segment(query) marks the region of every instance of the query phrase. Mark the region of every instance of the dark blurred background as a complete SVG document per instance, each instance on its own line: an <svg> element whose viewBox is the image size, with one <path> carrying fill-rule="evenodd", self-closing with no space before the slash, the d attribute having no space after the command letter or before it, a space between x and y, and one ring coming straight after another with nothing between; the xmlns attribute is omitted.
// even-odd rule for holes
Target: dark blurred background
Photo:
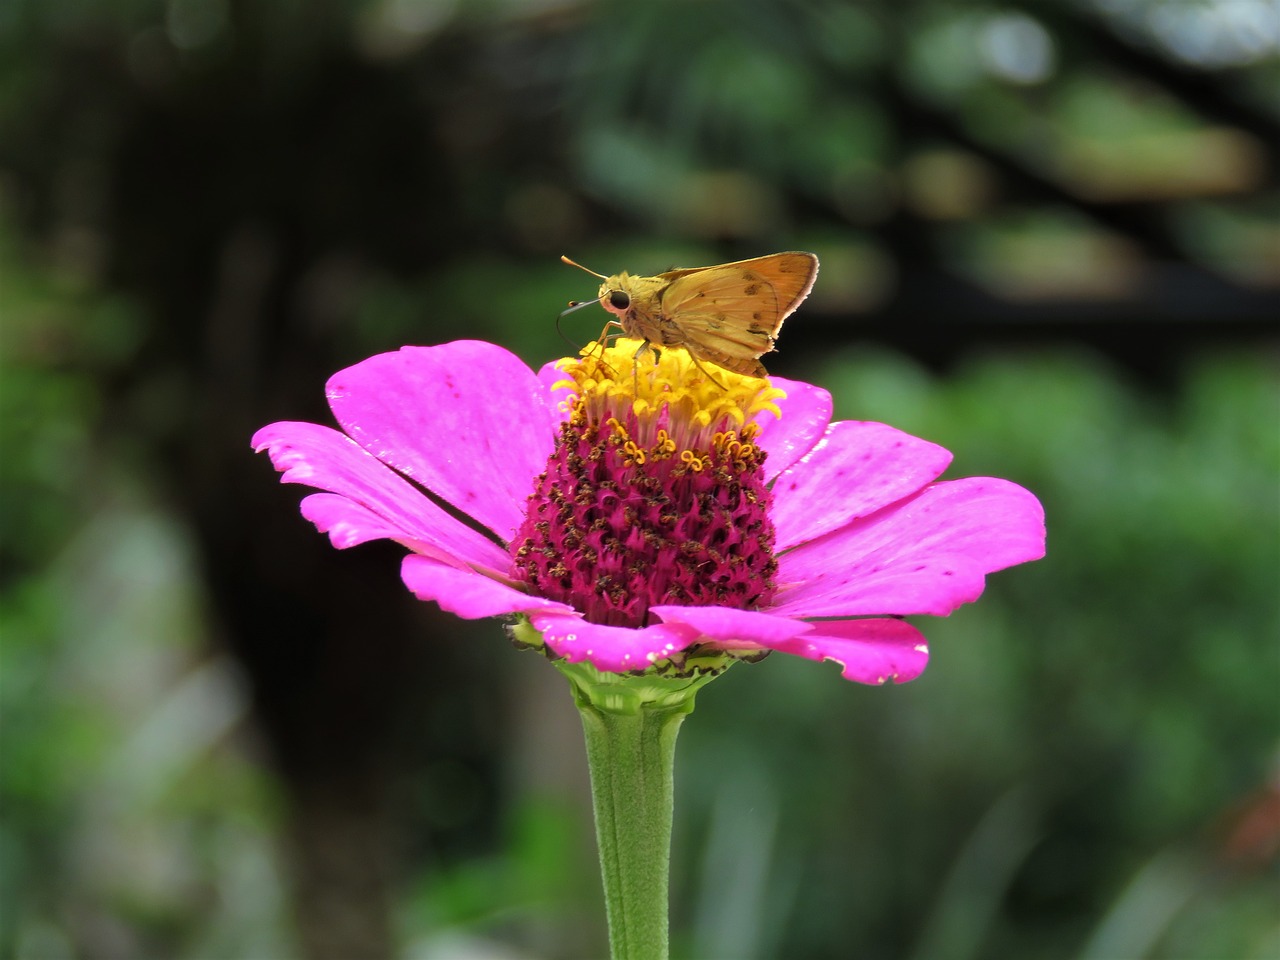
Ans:
<svg viewBox="0 0 1280 960"><path fill-rule="evenodd" d="M798 248L823 262L815 293L785 328L770 370L826 385L841 417L884 420L955 450L953 474L1009 476L1043 498L1051 537L1046 560L994 576L984 600L943 620L920 620L935 653L927 675L906 687L857 688L829 668L779 657L735 669L705 691L681 741L673 876L673 938L677 958L1273 958L1280 955L1280 376L1280 8L1268 0L1016 2L463 2L456 0L6 0L0 22L0 958L564 958L601 956L605 942L579 726L564 683L542 659L510 648L496 622L462 623L410 598L398 581L399 547L377 543L340 554L312 529L248 437L273 419L329 420L322 396L327 375L372 353L468 336L504 343L536 366L566 352L554 315L596 283L557 261L562 252L603 273L658 271ZM566 318L566 336L584 343L605 318L587 311Z"/></svg>

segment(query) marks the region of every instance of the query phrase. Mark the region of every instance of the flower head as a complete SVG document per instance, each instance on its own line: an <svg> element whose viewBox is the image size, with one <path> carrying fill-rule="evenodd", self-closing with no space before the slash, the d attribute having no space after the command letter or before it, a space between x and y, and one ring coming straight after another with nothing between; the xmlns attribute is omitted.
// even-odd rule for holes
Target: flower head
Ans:
<svg viewBox="0 0 1280 960"><path fill-rule="evenodd" d="M763 475L764 451L752 442L761 431L754 418L761 412L778 413L774 402L784 394L764 380L729 374L723 389L698 372L683 349L665 351L643 374L632 364L623 376L614 371L619 347L606 358L597 351L558 364L567 376L562 385L571 391L554 449L536 483L523 521L511 545L515 576L537 594L566 602L594 623L637 628L648 624L652 607L664 604L707 605L753 610L768 604L775 591L774 528L768 512L769 494Z"/></svg>
<svg viewBox="0 0 1280 960"><path fill-rule="evenodd" d="M622 340L533 372L503 348L467 340L375 356L331 377L326 393L343 433L310 423L281 422L259 430L252 444L268 451L283 480L322 489L303 500L302 513L341 548L384 537L408 547L401 577L417 596L465 618L518 615L554 655L610 672L700 669L716 658L757 658L772 650L839 662L848 679L872 683L915 678L928 660L924 638L902 615L944 615L981 594L987 573L1044 555L1043 511L1033 495L1013 483L988 477L934 482L951 460L947 450L880 423L830 420L831 396L815 386L776 378L763 380L716 369L713 379L680 348L642 356L640 341ZM475 522L468 524L440 505L441 500Z"/></svg>

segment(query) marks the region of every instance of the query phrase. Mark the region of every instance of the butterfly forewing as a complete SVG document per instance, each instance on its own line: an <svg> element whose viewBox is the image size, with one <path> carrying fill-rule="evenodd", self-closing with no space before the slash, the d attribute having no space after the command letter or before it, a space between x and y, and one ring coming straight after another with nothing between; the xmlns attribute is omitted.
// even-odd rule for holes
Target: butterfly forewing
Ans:
<svg viewBox="0 0 1280 960"><path fill-rule="evenodd" d="M818 259L809 253L783 253L718 266L678 271L662 275L662 279L673 278L661 297L663 316L677 323L690 350L728 368L754 375L764 375L757 358L771 350L784 319L800 304L813 286Z"/></svg>
<svg viewBox="0 0 1280 960"><path fill-rule="evenodd" d="M671 281L663 295L663 307L669 313L682 309L685 301L696 295L706 283L716 283L718 295L750 297L756 295L762 283L772 288L778 306L779 322L795 310L811 290L817 273L818 261L815 255L805 252L787 252L714 266L672 271L661 275L662 279Z"/></svg>

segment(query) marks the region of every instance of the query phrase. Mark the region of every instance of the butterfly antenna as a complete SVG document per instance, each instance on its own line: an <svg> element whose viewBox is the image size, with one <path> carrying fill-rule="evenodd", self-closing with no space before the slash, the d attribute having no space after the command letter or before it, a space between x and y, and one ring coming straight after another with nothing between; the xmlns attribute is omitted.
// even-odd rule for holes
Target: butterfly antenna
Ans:
<svg viewBox="0 0 1280 960"><path fill-rule="evenodd" d="M578 268L602 280L607 280L608 278L603 275L590 270L587 268L570 259L566 256L562 255L560 260L564 263Z"/></svg>

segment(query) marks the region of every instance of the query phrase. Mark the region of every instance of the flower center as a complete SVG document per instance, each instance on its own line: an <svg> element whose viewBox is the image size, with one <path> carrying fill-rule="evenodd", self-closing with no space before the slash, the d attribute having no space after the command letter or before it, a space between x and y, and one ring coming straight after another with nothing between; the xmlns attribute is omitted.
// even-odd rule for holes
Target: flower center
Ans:
<svg viewBox="0 0 1280 960"><path fill-rule="evenodd" d="M752 609L768 602L775 589L774 527L768 515L769 495L761 468L767 454L752 442L760 430L754 418L766 411L779 415L773 401L785 395L768 382L715 367L712 381L682 348L664 349L658 357L637 354L642 342L623 338L610 348L589 345L580 358L566 358L560 365L573 392L555 449L529 500L525 518L511 545L514 576L540 595L570 604L595 623L634 627L646 625L651 605L713 605Z"/></svg>

